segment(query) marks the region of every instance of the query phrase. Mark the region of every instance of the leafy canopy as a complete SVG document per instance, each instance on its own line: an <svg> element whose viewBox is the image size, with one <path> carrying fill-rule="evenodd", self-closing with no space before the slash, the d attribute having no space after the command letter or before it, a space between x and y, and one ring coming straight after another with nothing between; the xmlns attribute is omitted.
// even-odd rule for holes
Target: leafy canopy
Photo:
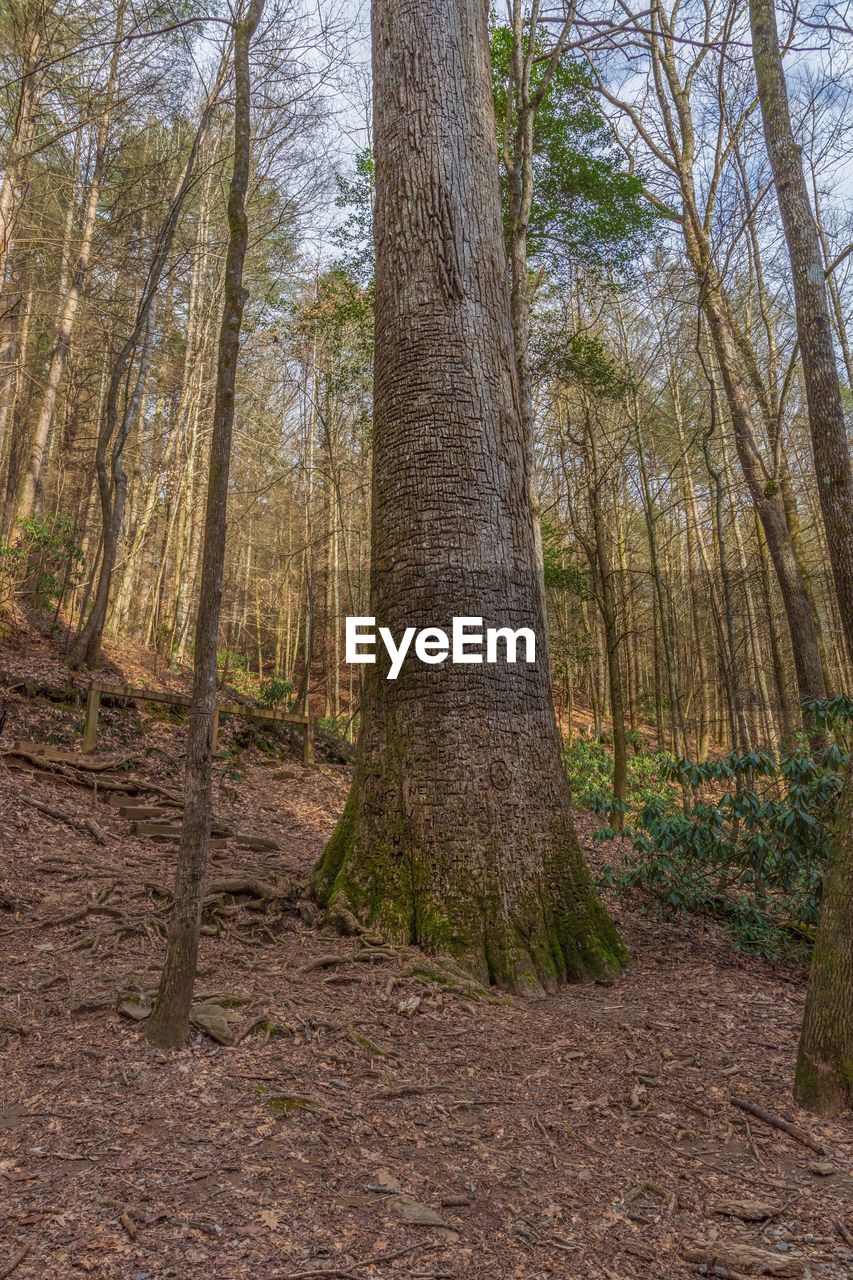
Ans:
<svg viewBox="0 0 853 1280"><path fill-rule="evenodd" d="M529 226L528 255L530 259L569 260L588 269L623 271L645 245L657 217L643 195L643 176L625 171L609 125L594 104L589 75L584 66L566 56L559 62L535 117L533 129L533 202ZM508 87L513 44L512 30L499 24L490 32L493 86L499 153L507 127ZM542 83L548 44L537 34L537 50L531 73L531 93ZM502 160L501 177L507 218L509 210L507 173ZM516 122L514 110L508 126L510 134Z"/></svg>

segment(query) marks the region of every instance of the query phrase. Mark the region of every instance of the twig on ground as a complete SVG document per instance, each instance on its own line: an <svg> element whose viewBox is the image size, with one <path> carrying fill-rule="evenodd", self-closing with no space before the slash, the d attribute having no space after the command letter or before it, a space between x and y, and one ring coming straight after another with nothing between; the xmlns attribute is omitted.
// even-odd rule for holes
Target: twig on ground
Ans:
<svg viewBox="0 0 853 1280"><path fill-rule="evenodd" d="M732 1096L730 1100L732 1105L752 1115L767 1125L783 1132L820 1155L826 1155L825 1148L807 1133L795 1125L768 1112L763 1108L744 1099Z"/></svg>
<svg viewBox="0 0 853 1280"><path fill-rule="evenodd" d="M416 1243L397 1250L372 1256L353 1263L349 1269L334 1267L321 1270L304 1270L288 1273L286 1280L323 1280L360 1280L354 1273L367 1267L397 1259L415 1251L427 1252L443 1247L441 1243Z"/></svg>
<svg viewBox="0 0 853 1280"><path fill-rule="evenodd" d="M853 1234L840 1219L836 1219L832 1221L838 1233L844 1242L851 1248L853 1248Z"/></svg>
<svg viewBox="0 0 853 1280"><path fill-rule="evenodd" d="M0 1268L0 1280L4 1280L13 1273L29 1252L31 1245L27 1242L15 1253L9 1261Z"/></svg>
<svg viewBox="0 0 853 1280"><path fill-rule="evenodd" d="M107 837L98 825L89 817L79 817L30 797L18 794L17 801L26 804L47 816L68 826L79 833L91 835L99 845L107 844Z"/></svg>

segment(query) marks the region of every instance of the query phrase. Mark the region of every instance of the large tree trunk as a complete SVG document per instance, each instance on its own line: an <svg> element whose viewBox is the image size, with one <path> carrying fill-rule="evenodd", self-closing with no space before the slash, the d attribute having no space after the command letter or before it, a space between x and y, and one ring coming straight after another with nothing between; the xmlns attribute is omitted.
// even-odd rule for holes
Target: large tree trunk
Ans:
<svg viewBox="0 0 853 1280"><path fill-rule="evenodd" d="M853 773L851 769L841 798L825 877L821 914L809 981L795 1077L795 1097L799 1104L820 1114L831 1115L853 1108Z"/></svg>
<svg viewBox="0 0 853 1280"><path fill-rule="evenodd" d="M626 957L617 934L596 897L574 833L553 708L544 623L544 595L537 572L529 491L529 459L516 378L496 163L485 0L373 0L374 113L377 151L376 245L377 269L371 613L398 637L406 626L450 628L453 616L482 617L486 626L531 627L537 638L536 664L426 665L410 657L396 681L386 681L383 659L367 669L356 774L344 815L314 873L318 899L376 926L390 939L451 955L481 979L523 992L551 988L561 978L613 973Z"/></svg>
<svg viewBox="0 0 853 1280"><path fill-rule="evenodd" d="M793 133L773 0L750 0L750 15L756 76L765 137L791 265L798 333L809 414L815 474L841 616L849 655L853 661L853 476L824 275L825 267L816 223L810 204L798 145Z"/></svg>
<svg viewBox="0 0 853 1280"><path fill-rule="evenodd" d="M196 633L193 694L187 745L184 819L175 880L174 898L165 961L155 1004L145 1029L148 1040L160 1048L180 1048L185 1043L195 977L212 810L211 760L213 747L216 688L216 654L222 598L226 532L226 516L237 367L244 304L243 267L248 239L245 205L251 150L250 117L251 94L249 48L263 11L264 0L251 0L247 16L235 24L234 45L235 90L234 105L234 163L228 199L229 234L209 465L200 599Z"/></svg>

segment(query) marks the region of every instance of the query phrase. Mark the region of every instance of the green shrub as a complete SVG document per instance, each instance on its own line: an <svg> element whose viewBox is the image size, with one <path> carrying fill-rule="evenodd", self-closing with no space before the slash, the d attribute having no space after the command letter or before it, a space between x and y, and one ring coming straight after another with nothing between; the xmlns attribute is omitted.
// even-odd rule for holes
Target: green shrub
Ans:
<svg viewBox="0 0 853 1280"><path fill-rule="evenodd" d="M59 516L46 520L31 518L19 522L23 536L20 548L4 542L0 548L0 556L7 571L14 574L24 572L23 589L35 609L49 609L60 606L64 593L78 582L83 560L83 552L77 541L77 529L68 517Z"/></svg>
<svg viewBox="0 0 853 1280"><path fill-rule="evenodd" d="M594 812L609 815L616 810L612 796L613 774L613 759L611 751L599 742L585 739L577 742L563 753L564 764L573 796L578 803ZM628 757L627 765L628 781L628 813L638 812L651 797L667 795L671 788L661 773L661 755L641 751Z"/></svg>
<svg viewBox="0 0 853 1280"><path fill-rule="evenodd" d="M286 698L290 706L290 697L295 691L295 684L290 679L275 678L265 684L261 685L258 696L258 700L261 706L267 709L277 708Z"/></svg>
<svg viewBox="0 0 853 1280"><path fill-rule="evenodd" d="M738 946L774 959L802 956L813 936L819 913L821 883L833 820L848 755L838 743L815 750L803 745L779 758L759 749L702 762L658 759L660 779L670 784L668 792L651 795L625 832L633 847L622 868L605 867L602 881L627 889L640 888L650 892L673 910L709 911L725 919ZM807 707L817 723L838 729L853 720L853 703L843 697ZM600 838L612 838L614 831L608 826L597 833Z"/></svg>

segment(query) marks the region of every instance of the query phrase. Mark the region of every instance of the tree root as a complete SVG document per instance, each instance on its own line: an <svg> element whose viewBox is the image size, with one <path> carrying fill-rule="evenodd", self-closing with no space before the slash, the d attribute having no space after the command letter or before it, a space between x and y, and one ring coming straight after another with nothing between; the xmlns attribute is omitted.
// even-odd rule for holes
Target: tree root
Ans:
<svg viewBox="0 0 853 1280"><path fill-rule="evenodd" d="M87 834L93 837L99 845L107 845L107 837L103 830L91 818L73 815L55 807L29 797L19 795L17 799L56 821L63 823L81 834Z"/></svg>

